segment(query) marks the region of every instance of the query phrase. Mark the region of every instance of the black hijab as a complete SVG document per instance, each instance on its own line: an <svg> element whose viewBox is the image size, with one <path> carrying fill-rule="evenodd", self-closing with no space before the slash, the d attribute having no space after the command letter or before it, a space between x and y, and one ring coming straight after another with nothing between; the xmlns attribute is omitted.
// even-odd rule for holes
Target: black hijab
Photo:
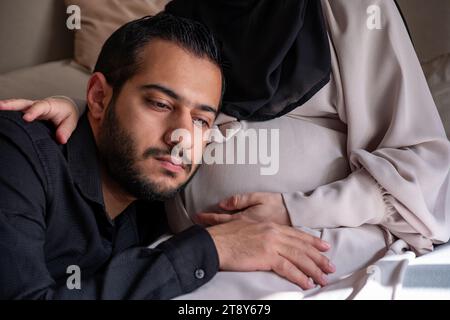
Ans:
<svg viewBox="0 0 450 320"><path fill-rule="evenodd" d="M305 103L329 81L331 66L330 52L327 33L322 11L320 0L174 0L166 6L166 11L172 14L200 21L213 31L221 47L225 77L227 85L223 101L222 111L241 120L262 121L282 116Z"/></svg>

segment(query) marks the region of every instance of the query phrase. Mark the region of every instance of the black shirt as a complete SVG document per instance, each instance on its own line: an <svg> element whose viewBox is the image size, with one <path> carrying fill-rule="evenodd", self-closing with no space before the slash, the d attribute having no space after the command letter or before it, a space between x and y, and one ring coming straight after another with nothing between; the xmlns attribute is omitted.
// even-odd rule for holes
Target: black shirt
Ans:
<svg viewBox="0 0 450 320"><path fill-rule="evenodd" d="M78 126L66 146L56 144L52 126L43 122L25 123L21 114L13 112L0 112L0 299L167 299L190 292L209 281L218 270L218 256L213 240L205 229L195 226L171 238L153 249L146 247L169 230L162 203L135 201L113 221L107 217L102 194L96 145L86 114L81 118ZM77 275L81 275L80 290L76 285Z"/></svg>

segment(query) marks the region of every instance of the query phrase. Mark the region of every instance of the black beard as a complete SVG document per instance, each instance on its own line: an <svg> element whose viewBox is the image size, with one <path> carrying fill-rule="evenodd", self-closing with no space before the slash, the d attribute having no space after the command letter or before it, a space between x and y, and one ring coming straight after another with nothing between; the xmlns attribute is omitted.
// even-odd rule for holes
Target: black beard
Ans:
<svg viewBox="0 0 450 320"><path fill-rule="evenodd" d="M186 186L194 174L184 183L173 189L163 191L160 186L139 171L136 165L137 159L137 153L134 142L128 133L122 128L118 122L115 111L115 101L113 99L108 107L99 135L98 148L101 161L105 168L108 175L122 188L128 193L138 199L150 201L164 201L173 197ZM144 159L152 156L165 155L170 155L169 151L160 150L155 148L150 148L144 154ZM173 173L167 171L167 175L173 177ZM189 172L192 167L188 166Z"/></svg>

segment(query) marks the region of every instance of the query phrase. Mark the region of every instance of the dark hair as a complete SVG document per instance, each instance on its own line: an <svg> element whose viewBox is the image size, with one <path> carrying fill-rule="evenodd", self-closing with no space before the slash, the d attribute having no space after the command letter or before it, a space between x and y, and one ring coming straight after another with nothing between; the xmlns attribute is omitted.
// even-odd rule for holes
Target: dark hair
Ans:
<svg viewBox="0 0 450 320"><path fill-rule="evenodd" d="M148 44L152 39L156 38L171 41L198 57L208 59L215 64L222 70L219 50L212 34L207 27L198 22L184 18L175 16L168 13L162 12L154 16L147 16L130 22L122 26L109 37L103 46L97 61L94 71L102 73L105 77L108 83L112 87L115 94L118 94L124 83L136 74L140 66L140 54L144 46ZM221 90L224 91L224 85Z"/></svg>

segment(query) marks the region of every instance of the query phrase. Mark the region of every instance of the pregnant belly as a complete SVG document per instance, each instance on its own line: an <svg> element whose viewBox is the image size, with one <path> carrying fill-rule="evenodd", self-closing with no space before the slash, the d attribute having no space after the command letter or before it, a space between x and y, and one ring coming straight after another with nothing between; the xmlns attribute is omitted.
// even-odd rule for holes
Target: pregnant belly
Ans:
<svg viewBox="0 0 450 320"><path fill-rule="evenodd" d="M177 226L176 230L185 229L190 223L189 217L199 212L210 211L220 211L217 205L220 200L235 194L253 192L291 192L300 191L305 192L313 190L319 186L344 178L349 174L349 167L346 155L346 135L341 132L333 130L306 120L287 117L282 117L271 121L261 122L241 122L242 128L240 132L230 139L223 143L210 145L215 151L234 152L234 163L223 158L222 164L203 164L185 189L174 199L167 202L166 207L170 223ZM245 141L245 164L236 164L236 153L240 147L239 142ZM251 131L257 135L257 151L247 140L243 140L239 135ZM264 129L268 143L261 151L261 143L264 139ZM255 153L256 163L250 163L250 152Z"/></svg>

